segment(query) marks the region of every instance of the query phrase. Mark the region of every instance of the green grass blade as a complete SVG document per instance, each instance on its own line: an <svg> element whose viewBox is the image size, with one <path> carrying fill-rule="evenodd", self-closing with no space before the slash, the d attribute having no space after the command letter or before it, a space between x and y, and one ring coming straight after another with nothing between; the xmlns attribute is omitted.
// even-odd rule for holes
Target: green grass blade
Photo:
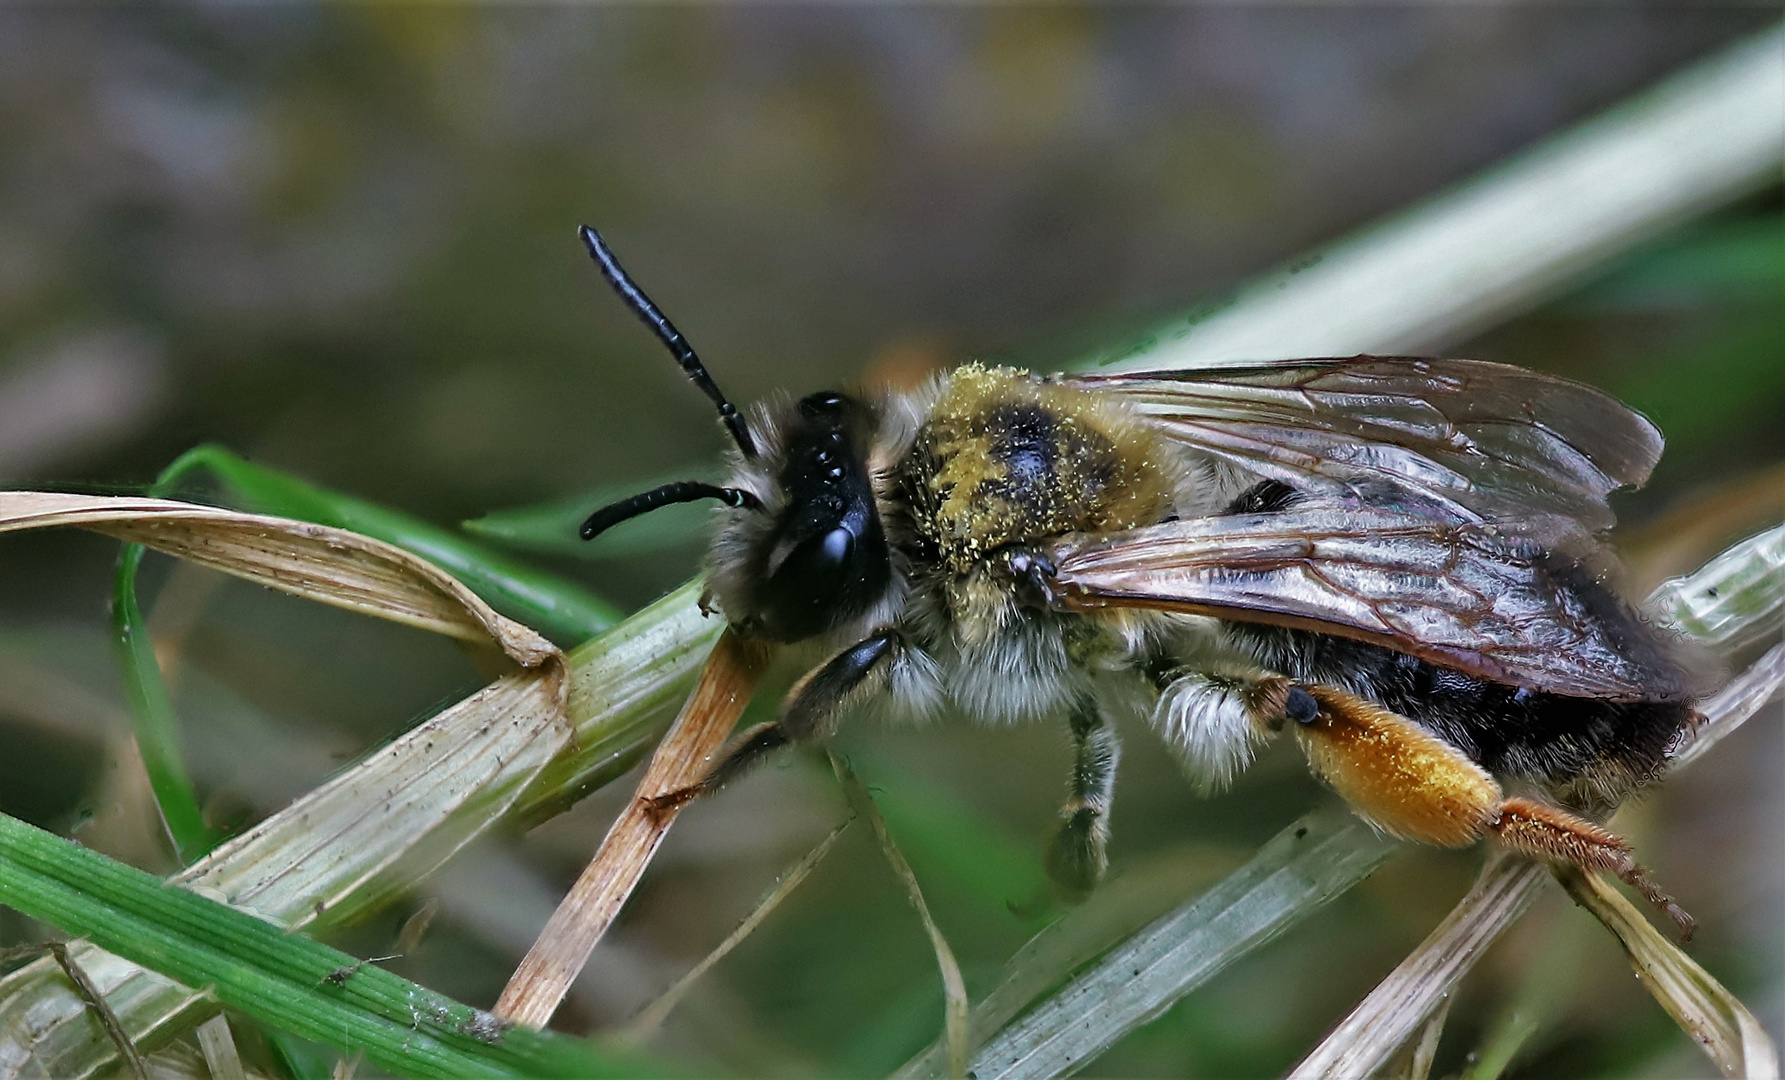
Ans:
<svg viewBox="0 0 1785 1080"><path fill-rule="evenodd" d="M568 655L570 733L545 714L517 727L512 718L528 704L524 699L504 718L462 703L416 728L183 873L182 882L283 923L333 922L408 887L498 821L537 822L621 773L650 747L673 717L721 624L699 614L696 583L684 587ZM53 964L40 961L0 978L0 1057L30 1059L48 1075L69 1078L94 1076L111 1067L116 1056L109 1042L94 1032L79 1001ZM191 989L93 947L76 945L78 957L134 1038L152 1049L215 1013L215 1005ZM380 797L368 809L367 794L405 792L388 810Z"/></svg>
<svg viewBox="0 0 1785 1080"><path fill-rule="evenodd" d="M181 865L188 864L210 850L222 836L204 825L200 805L181 751L180 725L169 696L135 586L146 548L139 544L125 544L114 579L113 627L121 673L132 709L134 735L159 810ZM186 471L182 458L171 464L149 488L149 494L159 496L168 491Z"/></svg>
<svg viewBox="0 0 1785 1080"><path fill-rule="evenodd" d="M576 644L612 627L624 616L620 610L577 584L517 562L473 540L400 511L326 489L248 461L219 445L206 443L185 453L162 473L165 482L206 470L225 483L248 509L351 530L402 547L435 563L458 578L496 609L563 643Z"/></svg>
<svg viewBox="0 0 1785 1080"><path fill-rule="evenodd" d="M254 1019L311 1040L363 1053L379 1067L416 1077L638 1075L638 1063L624 1065L597 1055L577 1041L544 1033L508 1029L492 1017L321 944L101 856L10 817L0 816L0 902L193 987L207 987L219 1003Z"/></svg>
<svg viewBox="0 0 1785 1080"><path fill-rule="evenodd" d="M694 480L718 483L720 473L709 464L645 479L613 484L580 495L537 504L494 511L461 523L462 529L493 544L520 551L593 560L615 559L691 547L703 542L712 513L712 503L673 504L609 530L592 541L583 541L579 532L581 524L595 509L673 481Z"/></svg>
<svg viewBox="0 0 1785 1080"><path fill-rule="evenodd" d="M189 863L209 851L219 837L206 825L181 751L178 724L136 596L136 576L145 551L141 545L129 544L123 549L115 578L112 617L118 660L132 710L136 742L161 816L181 863Z"/></svg>
<svg viewBox="0 0 1785 1080"><path fill-rule="evenodd" d="M570 681L567 709L573 726L572 744L549 764L523 794L511 817L523 829L547 819L623 774L647 753L673 720L699 668L723 629L723 619L704 616L698 604L704 585L699 579L676 589L609 632L567 653Z"/></svg>
<svg viewBox="0 0 1785 1080"><path fill-rule="evenodd" d="M1350 817L1331 813L1306 817L1273 838L1241 869L1133 935L1037 1006L974 1051L970 1074L982 1080L1062 1076L1080 1069L1135 1028L1153 1018L1240 957L1275 938L1324 903L1348 889L1381 865L1398 846Z"/></svg>
<svg viewBox="0 0 1785 1080"><path fill-rule="evenodd" d="M1763 639L1777 640L1785 628L1785 525L1779 525L1731 546L1693 574L1669 580L1657 588L1650 602L1650 610L1689 636L1724 653L1733 653Z"/></svg>

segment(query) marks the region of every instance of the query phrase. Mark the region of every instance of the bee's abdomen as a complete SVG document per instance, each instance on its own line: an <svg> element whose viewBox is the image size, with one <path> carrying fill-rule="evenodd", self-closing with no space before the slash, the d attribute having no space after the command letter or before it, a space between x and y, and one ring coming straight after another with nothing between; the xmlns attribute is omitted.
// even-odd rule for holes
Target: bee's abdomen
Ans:
<svg viewBox="0 0 1785 1080"><path fill-rule="evenodd" d="M1556 788L1583 787L1595 794L1613 799L1645 783L1661 772L1670 748L1697 716L1690 698L1661 696L1653 700L1613 701L1548 693L1507 685L1427 662L1387 648L1316 633L1237 625L1230 629L1239 639L1266 645L1262 651L1299 677L1334 681L1351 686L1393 712L1403 715L1452 745L1495 774L1538 781Z"/></svg>
<svg viewBox="0 0 1785 1080"><path fill-rule="evenodd" d="M1523 690L1432 665L1397 654L1376 680L1376 691L1385 706L1410 716L1452 743L1467 743L1472 756L1491 771L1564 785L1583 781L1604 794L1621 793L1647 782L1660 772L1670 746L1695 715L1690 700L1610 701Z"/></svg>
<svg viewBox="0 0 1785 1080"><path fill-rule="evenodd" d="M1176 479L1175 458L1159 436L1119 407L1090 392L1044 383L1017 371L968 365L955 372L920 433L905 470L915 506L913 527L951 570L962 574L992 549L1073 532L1106 532L1153 524L1168 512Z"/></svg>

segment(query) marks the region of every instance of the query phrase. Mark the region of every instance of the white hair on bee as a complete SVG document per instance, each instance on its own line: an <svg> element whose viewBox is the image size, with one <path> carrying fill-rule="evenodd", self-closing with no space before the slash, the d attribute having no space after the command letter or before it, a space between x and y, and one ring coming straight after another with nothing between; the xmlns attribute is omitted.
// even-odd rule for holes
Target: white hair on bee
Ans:
<svg viewBox="0 0 1785 1080"><path fill-rule="evenodd" d="M1177 463L1179 475L1173 494L1173 507L1179 516L1186 518L1201 517L1220 513L1244 490L1258 481L1256 476L1209 455L1192 451L1183 451Z"/></svg>
<svg viewBox="0 0 1785 1080"><path fill-rule="evenodd" d="M1224 790L1251 761L1265 735L1253 720L1243 695L1243 680L1202 673L1190 673L1176 679L1163 690L1152 712L1151 723L1178 758L1192 784L1201 795Z"/></svg>
<svg viewBox="0 0 1785 1080"><path fill-rule="evenodd" d="M729 470L727 486L751 493L760 505L760 511L740 512L727 506L714 509L718 524L707 554L708 592L722 611L743 612L755 577L761 570L751 564L751 555L761 547L786 504L786 494L776 479L785 463L785 434L796 414L796 403L786 393L777 393L749 409L749 424L757 454L748 458L732 447L726 453Z"/></svg>
<svg viewBox="0 0 1785 1080"><path fill-rule="evenodd" d="M934 721L944 712L947 702L941 670L935 658L923 649L908 646L898 651L888 666L884 679L885 692L874 695L865 701L861 711L877 721L922 725Z"/></svg>
<svg viewBox="0 0 1785 1080"><path fill-rule="evenodd" d="M974 642L959 643L954 681L948 687L949 697L964 714L980 722L994 725L1038 721L1065 709L1083 693L1089 682L1089 674L1071 662L1057 623L1049 619L1033 618L1014 625L1009 632Z"/></svg>

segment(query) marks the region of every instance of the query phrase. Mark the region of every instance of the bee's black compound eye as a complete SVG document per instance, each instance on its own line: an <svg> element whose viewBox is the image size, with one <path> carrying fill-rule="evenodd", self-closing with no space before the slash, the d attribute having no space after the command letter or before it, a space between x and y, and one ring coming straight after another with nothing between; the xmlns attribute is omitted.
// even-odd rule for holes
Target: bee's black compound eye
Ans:
<svg viewBox="0 0 1785 1080"><path fill-rule="evenodd" d="M778 564L763 590L765 614L774 635L784 640L799 640L828 630L839 609L849 611L856 594L867 588L883 587L884 565L875 565L870 553L863 551L854 532L843 525L804 539Z"/></svg>
<svg viewBox="0 0 1785 1080"><path fill-rule="evenodd" d="M1285 700L1284 709L1285 716L1296 723L1305 725L1313 723L1319 712L1318 702L1310 692L1299 686L1290 688Z"/></svg>

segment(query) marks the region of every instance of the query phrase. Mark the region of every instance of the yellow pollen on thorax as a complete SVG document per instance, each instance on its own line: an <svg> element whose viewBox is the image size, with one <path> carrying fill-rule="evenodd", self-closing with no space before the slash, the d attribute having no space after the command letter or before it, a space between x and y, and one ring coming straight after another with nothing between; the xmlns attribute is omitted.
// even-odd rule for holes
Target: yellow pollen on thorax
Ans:
<svg viewBox="0 0 1785 1080"><path fill-rule="evenodd" d="M924 481L934 501L930 520L920 521L956 573L963 573L995 547L1077 532L1113 532L1156 522L1168 506L1177 477L1159 464L1172 459L1155 430L1130 415L1120 404L1089 391L1040 381L1018 370L969 364L955 371L919 436L919 448L932 467Z"/></svg>

